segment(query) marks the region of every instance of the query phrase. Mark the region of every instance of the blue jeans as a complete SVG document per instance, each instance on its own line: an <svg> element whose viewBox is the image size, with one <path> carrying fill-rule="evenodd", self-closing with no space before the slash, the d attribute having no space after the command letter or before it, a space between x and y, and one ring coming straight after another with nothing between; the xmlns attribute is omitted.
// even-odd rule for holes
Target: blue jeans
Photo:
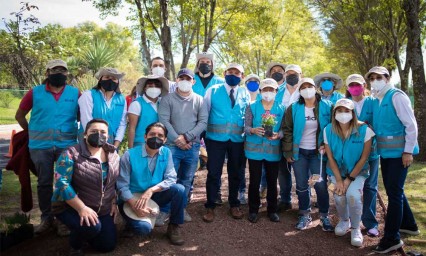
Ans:
<svg viewBox="0 0 426 256"><path fill-rule="evenodd" d="M313 150L299 149L299 159L293 163L294 173L296 181L296 192L298 196L299 204L299 215L308 215L310 212L311 201L310 200L310 188L308 182L310 176L314 174L320 174L320 163L323 167L322 177L323 181L317 182L314 186L317 196L317 200L319 208L320 215L324 217L328 215L329 205L329 196L327 186L327 177L325 167L325 162L321 163L316 149Z"/></svg>
<svg viewBox="0 0 426 256"><path fill-rule="evenodd" d="M362 221L364 226L368 229L377 228L378 226L378 222L376 219L376 205L377 197L378 181L378 177L379 157L377 159L369 161L370 169L370 175L365 181L363 191L363 206Z"/></svg>
<svg viewBox="0 0 426 256"><path fill-rule="evenodd" d="M279 164L278 180L280 188L280 203L291 203L292 178L291 173L291 164L287 162L285 158L283 157L282 157Z"/></svg>
<svg viewBox="0 0 426 256"><path fill-rule="evenodd" d="M51 200L53 193L53 185L54 165L59 156L64 149L54 147L49 149L29 149L30 153L31 159L34 163L37 175L37 190L40 212L41 210L41 220L49 219L53 218L51 211Z"/></svg>
<svg viewBox="0 0 426 256"><path fill-rule="evenodd" d="M408 168L405 168L402 164L402 158L384 158L380 158L383 182L388 198L388 207L385 221L384 238L391 240L400 240L400 235L399 230L400 228L416 226L416 222L404 192L404 184L407 176Z"/></svg>
<svg viewBox="0 0 426 256"><path fill-rule="evenodd" d="M78 250L82 248L87 241L96 251L102 252L110 252L114 250L116 246L117 237L116 232L116 228L113 219L113 217L108 214L98 217L99 223L94 226L87 226L86 224L80 225L80 217L77 211L72 208L69 208L63 212L56 215L57 219L58 219L70 229L70 235L69 239L70 245L73 249Z"/></svg>

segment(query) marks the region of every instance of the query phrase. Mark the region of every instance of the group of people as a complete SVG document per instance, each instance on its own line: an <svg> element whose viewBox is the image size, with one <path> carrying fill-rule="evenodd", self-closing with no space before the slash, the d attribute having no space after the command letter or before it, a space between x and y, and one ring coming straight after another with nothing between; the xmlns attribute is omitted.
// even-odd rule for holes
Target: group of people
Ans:
<svg viewBox="0 0 426 256"><path fill-rule="evenodd" d="M295 228L302 231L311 225L311 189L315 188L322 230L342 236L351 230L351 244L358 247L362 246L361 220L369 236L379 236L376 205L379 159L384 183L389 202L383 238L374 250L384 254L403 246L399 232L417 235L419 231L404 192L404 182L414 154L418 153L417 138L417 125L408 96L390 83L390 74L385 67L373 67L364 77L358 74L349 75L345 82L335 74L323 73L311 78L304 77L299 65L273 62L268 65L265 80L252 73L245 78L243 65L235 63L228 64L222 77L214 73L213 53L198 53L194 72L185 68L179 71L175 82L165 79L165 61L159 57L152 59L151 74L139 79L130 97L126 99L120 91L120 82L125 74L114 68L101 68L96 75L99 83L90 90L80 93L78 89L66 83L68 72L67 64L61 60L49 61L46 68L46 80L25 95L16 114L17 121L29 134L29 151L38 175L38 195L42 221L34 232L41 233L51 228L55 216L59 233L69 233L72 255L81 255L83 246L87 242L98 251L107 252L115 249L117 237L114 221L119 212L125 221L127 235L148 235L155 226L162 226L168 221L167 236L172 244L182 245L184 240L179 230L181 224L193 220L187 209L201 146L205 145L208 154L206 189L207 198L203 220L209 223L216 220L215 208L221 201L221 179L223 164L227 163L229 214L236 219L243 219L244 213L239 206L245 202L245 167L248 160L249 172L248 201L248 220L254 224L259 220L260 197L266 192L268 219L273 222L280 222L279 212L291 209L292 172L295 178L299 215ZM339 222L334 228L329 217L329 190L333 191ZM117 151L125 135L128 126L128 150L120 157ZM337 92L345 85L346 95ZM372 96L367 88L366 79L370 83ZM31 109L31 116L28 123L25 117ZM277 181L280 189L278 197Z"/></svg>

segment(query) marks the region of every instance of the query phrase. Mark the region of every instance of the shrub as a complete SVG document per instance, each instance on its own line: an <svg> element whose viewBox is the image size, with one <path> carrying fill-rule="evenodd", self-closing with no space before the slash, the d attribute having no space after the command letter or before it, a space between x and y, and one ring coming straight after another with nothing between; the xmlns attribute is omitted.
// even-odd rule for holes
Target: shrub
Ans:
<svg viewBox="0 0 426 256"><path fill-rule="evenodd" d="M5 108L9 108L12 101L13 101L14 97L12 94L12 93L5 91L1 92L0 93L0 106L4 107Z"/></svg>

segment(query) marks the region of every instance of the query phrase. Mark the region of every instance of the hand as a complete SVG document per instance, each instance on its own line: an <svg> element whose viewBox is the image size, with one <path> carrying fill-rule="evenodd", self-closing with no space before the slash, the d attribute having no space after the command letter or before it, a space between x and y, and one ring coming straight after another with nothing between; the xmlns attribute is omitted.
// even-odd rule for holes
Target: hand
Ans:
<svg viewBox="0 0 426 256"><path fill-rule="evenodd" d="M153 192L152 193L151 189L147 189L136 202L134 205L134 208L138 209L142 209L146 207L149 200L152 196Z"/></svg>
<svg viewBox="0 0 426 256"><path fill-rule="evenodd" d="M334 193L338 195L339 196L343 196L345 193L344 189L344 185L342 181L340 180L341 181L336 181Z"/></svg>
<svg viewBox="0 0 426 256"><path fill-rule="evenodd" d="M182 146L187 144L185 137L183 135L179 135L174 142L178 147Z"/></svg>
<svg viewBox="0 0 426 256"><path fill-rule="evenodd" d="M413 158L412 154L407 153L403 153L402 156L402 163L404 167L404 168L408 168L412 163L413 162Z"/></svg>
<svg viewBox="0 0 426 256"><path fill-rule="evenodd" d="M324 153L325 155L325 147L324 146L320 146L319 149L319 153L323 155Z"/></svg>
<svg viewBox="0 0 426 256"><path fill-rule="evenodd" d="M351 183L351 179L350 181L347 177L343 182L344 193L345 195L348 188Z"/></svg>
<svg viewBox="0 0 426 256"><path fill-rule="evenodd" d="M134 212L135 212L138 217L147 217L151 216L152 209L148 207L142 209L138 209L132 208Z"/></svg>
<svg viewBox="0 0 426 256"><path fill-rule="evenodd" d="M118 215L119 211L116 203L115 202L113 203L112 204L110 215L111 216L113 217L113 222L116 223L116 219Z"/></svg>
<svg viewBox="0 0 426 256"><path fill-rule="evenodd" d="M256 128L251 128L251 132L250 130L251 134L259 135L257 136L263 137L264 133L264 129L263 127L260 127Z"/></svg>
<svg viewBox="0 0 426 256"><path fill-rule="evenodd" d="M266 138L269 140L278 140L279 138L279 137L278 133L275 133L274 131L273 136L269 137Z"/></svg>
<svg viewBox="0 0 426 256"><path fill-rule="evenodd" d="M84 226L83 225L84 222L87 226L91 226L91 223L94 227L98 222L99 224L98 216L96 212L90 208L86 206L84 206L78 211L80 218L80 226Z"/></svg>
<svg viewBox="0 0 426 256"><path fill-rule="evenodd" d="M184 144L186 145L178 146L181 150L188 150L192 148L192 143L191 142L189 143Z"/></svg>
<svg viewBox="0 0 426 256"><path fill-rule="evenodd" d="M287 162L292 163L295 161L293 157L286 157Z"/></svg>

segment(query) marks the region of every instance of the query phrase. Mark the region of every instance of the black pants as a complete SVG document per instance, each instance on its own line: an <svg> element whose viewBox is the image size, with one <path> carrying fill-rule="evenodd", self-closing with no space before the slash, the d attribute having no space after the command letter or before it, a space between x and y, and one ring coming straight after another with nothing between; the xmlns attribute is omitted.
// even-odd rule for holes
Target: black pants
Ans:
<svg viewBox="0 0 426 256"><path fill-rule="evenodd" d="M248 159L249 163L249 171L250 175L249 182L249 191L248 195L249 203L249 213L257 213L259 209L260 204L260 200L259 189L261 179L262 171L262 165L264 165L267 182L267 209L268 213L276 213L277 209L277 181L279 166L279 161L275 161L257 160Z"/></svg>

